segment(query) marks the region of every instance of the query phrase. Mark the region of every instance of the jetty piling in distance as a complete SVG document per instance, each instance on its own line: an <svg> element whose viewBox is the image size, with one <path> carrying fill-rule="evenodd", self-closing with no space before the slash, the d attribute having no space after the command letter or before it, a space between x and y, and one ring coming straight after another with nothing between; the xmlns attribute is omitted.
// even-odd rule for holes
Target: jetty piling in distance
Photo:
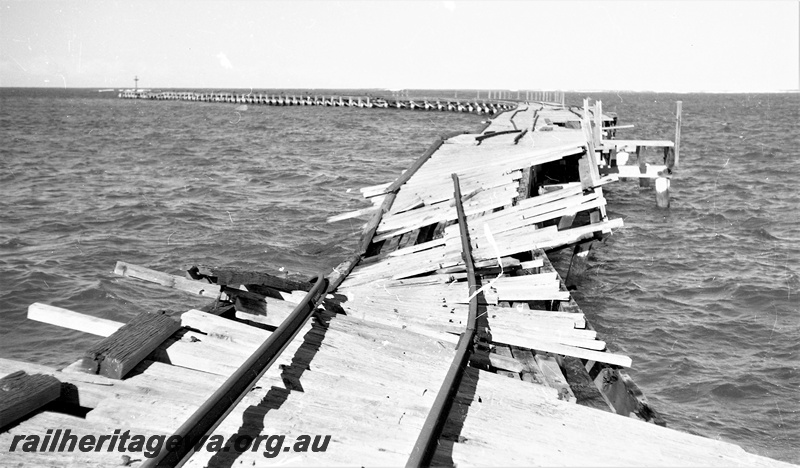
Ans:
<svg viewBox="0 0 800 468"><path fill-rule="evenodd" d="M544 102L453 100L446 105L481 112L497 109L482 130L443 135L396 180L360 189L370 207L331 217L330 222L367 216L357 251L323 278L289 278L264 271L196 264L181 277L118 261L114 274L209 299L207 307L175 314L144 314L125 324L38 303L29 307L29 318L96 335L101 338L79 361L61 370L0 358L0 384L13 397L0 401L0 446L9 447L17 437L68 427L76 437L111 434L116 428L150 436L179 436L190 445L204 436L225 441L230 450L187 450L186 444L149 451L140 447L124 454L144 466L201 466L262 465L272 459L288 465L526 465L619 465L790 466L746 452L736 445L672 430L625 371L634 360L614 350L590 324L567 288L572 278L559 276L547 254L571 248L576 270L592 246L623 226L622 220L609 217L603 191L621 178L668 179L677 163L677 141L616 140L617 117L603 114L601 103L567 108L555 93ZM294 96L172 93L166 99L281 105L366 106L391 102L364 96ZM23 451L4 452L4 460L14 464L98 466L120 465L120 451ZM620 164L622 153L641 153L645 147L664 147L664 165ZM432 110L431 100L404 98L390 107ZM289 442L308 435L331 435L308 449ZM54 433L51 448L63 442Z"/></svg>

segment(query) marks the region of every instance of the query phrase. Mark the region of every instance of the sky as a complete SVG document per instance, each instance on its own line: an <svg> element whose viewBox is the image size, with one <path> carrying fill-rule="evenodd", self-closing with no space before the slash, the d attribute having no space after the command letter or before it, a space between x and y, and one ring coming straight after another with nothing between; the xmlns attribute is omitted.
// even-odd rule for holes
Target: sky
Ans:
<svg viewBox="0 0 800 468"><path fill-rule="evenodd" d="M561 90L710 91L765 92L800 89L800 2L796 1L399 1L264 1L246 0L208 1L161 0L99 1L0 1L0 87L68 87L131 88L137 75L142 88L339 88Z"/></svg>

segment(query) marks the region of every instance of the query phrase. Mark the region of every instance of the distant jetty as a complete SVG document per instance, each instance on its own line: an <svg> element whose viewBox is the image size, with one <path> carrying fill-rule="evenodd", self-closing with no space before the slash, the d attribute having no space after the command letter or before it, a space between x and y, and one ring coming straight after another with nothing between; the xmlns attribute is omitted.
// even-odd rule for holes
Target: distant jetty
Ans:
<svg viewBox="0 0 800 468"><path fill-rule="evenodd" d="M275 106L317 106L373 108L388 108L437 111L464 112L492 115L516 108L518 102L510 99L511 92L496 92L494 99L491 92L487 92L487 99L480 99L480 91L475 98L409 97L407 93L402 97L403 92L392 92L390 96L368 95L356 95L294 94L257 92L245 93L177 91L156 91L131 89L120 91L118 97L124 99L169 100L190 101L214 103L256 104ZM517 93L518 97L545 103L558 104L564 107L565 93L560 91L526 91L524 95ZM505 100L496 96L509 96Z"/></svg>

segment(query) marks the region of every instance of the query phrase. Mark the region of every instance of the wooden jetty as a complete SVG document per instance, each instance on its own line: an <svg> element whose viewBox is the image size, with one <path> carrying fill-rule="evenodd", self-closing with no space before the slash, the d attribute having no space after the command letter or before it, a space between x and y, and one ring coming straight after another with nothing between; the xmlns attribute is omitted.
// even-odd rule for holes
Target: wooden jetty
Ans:
<svg viewBox="0 0 800 468"><path fill-rule="evenodd" d="M603 189L621 178L669 179L677 163L677 147L670 142L612 139L617 119L603 114L599 104L578 109L543 103L519 103L514 110L498 114L478 133L459 132L441 137L397 180L361 190L373 207L334 217L330 221L367 216L358 251L328 274L307 280L221 266L195 265L182 277L119 261L114 272L123 277L210 298L208 307L176 314L144 313L125 324L92 317L90 311L71 311L38 303L30 306L28 318L97 335L99 340L78 361L62 370L0 358L0 427L0 464L7 466L352 466L599 466L790 466L746 452L733 444L671 430L625 371L634 361L610 348L587 320L547 255L561 249L574 249L573 262L581 262L590 246L624 226L622 220L608 217ZM663 165L649 166L618 164L625 148L640 155L645 147L665 148Z"/></svg>
<svg viewBox="0 0 800 468"><path fill-rule="evenodd" d="M202 102L211 103L228 103L277 106L315 106L338 107L383 108L436 111L467 112L491 115L516 108L516 102L512 100L509 92L486 92L484 98L477 90L475 98L457 97L457 93L453 98L420 96L410 97L407 92L377 92L371 95L294 94L259 92L239 93L225 92L157 91L133 89L119 91L118 97L124 99L135 99ZM565 97L564 92L526 91L525 95L541 101L559 103L563 106Z"/></svg>

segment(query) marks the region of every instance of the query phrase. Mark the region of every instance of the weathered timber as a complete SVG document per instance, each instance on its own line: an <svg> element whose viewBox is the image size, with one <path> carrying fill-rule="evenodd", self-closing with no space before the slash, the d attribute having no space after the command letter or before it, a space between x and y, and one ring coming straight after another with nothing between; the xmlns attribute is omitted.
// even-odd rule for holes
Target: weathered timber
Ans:
<svg viewBox="0 0 800 468"><path fill-rule="evenodd" d="M547 385L547 381L543 373L535 359L534 353L530 350L513 346L509 346L510 349L515 359L522 363L524 367L521 373L521 379L524 381L541 385Z"/></svg>
<svg viewBox="0 0 800 468"><path fill-rule="evenodd" d="M576 244L573 249L573 253L571 257L570 264L564 283L568 289L572 289L576 288L581 277L584 274L588 267L588 257L594 241L589 241Z"/></svg>
<svg viewBox="0 0 800 468"><path fill-rule="evenodd" d="M379 209L377 205L372 207L366 208L352 211L333 216L328 217L326 220L327 223L332 223L350 219L372 214Z"/></svg>
<svg viewBox="0 0 800 468"><path fill-rule="evenodd" d="M168 287L203 296L211 297L215 297L219 296L220 290L219 286L202 281L196 281L179 276L160 272L151 269L120 261L118 261L115 267L114 273L123 276L131 277L159 284Z"/></svg>
<svg viewBox="0 0 800 468"><path fill-rule="evenodd" d="M61 382L53 376L40 374L30 375L23 371L19 371L10 374L0 379L0 428L5 427L52 401L56 400L61 394Z"/></svg>
<svg viewBox="0 0 800 468"><path fill-rule="evenodd" d="M603 367L595 379L595 384L606 396L610 405L617 414L637 417L642 420L649 421L662 426L667 426L661 415L650 407L640 389L627 374L616 369Z"/></svg>
<svg viewBox="0 0 800 468"><path fill-rule="evenodd" d="M598 389L580 360L573 357L567 356L559 359L562 366L565 377L576 399L576 403L582 405L605 411L613 411L609 404Z"/></svg>
<svg viewBox="0 0 800 468"><path fill-rule="evenodd" d="M572 402L576 401L575 396L572 391L554 357L547 354L537 353L534 357L541 370L546 382L550 387L558 390L559 394L559 399Z"/></svg>
<svg viewBox="0 0 800 468"><path fill-rule="evenodd" d="M748 453L739 447L725 442L676 431L578 405L556 400L550 389L496 376L476 369L467 369L469 378L464 378L459 393L469 399L458 399L451 410L449 424L457 423L459 429L457 441L441 439L434 462L449 460L459 466L495 466L501 464L512 466L592 466L603 465L626 466L746 466L773 467L790 465Z"/></svg>
<svg viewBox="0 0 800 468"><path fill-rule="evenodd" d="M202 265L197 265L188 270L189 275L194 279L207 279L219 285L246 285L250 284L266 286L280 291L291 292L296 290L303 291L309 291L314 284L308 281L304 281L298 278L281 277L264 272L248 270L234 267L221 267Z"/></svg>
<svg viewBox="0 0 800 468"><path fill-rule="evenodd" d="M495 353L473 353L470 357L470 362L472 366L484 369L496 369L516 373L520 373L524 371L525 367L515 359Z"/></svg>
<svg viewBox="0 0 800 468"><path fill-rule="evenodd" d="M254 292L231 288L223 286L222 290L227 295L233 299L236 311L258 316L262 316L266 321L259 320L260 322L275 326L278 326L292 311L296 302L270 297Z"/></svg>
<svg viewBox="0 0 800 468"><path fill-rule="evenodd" d="M189 310L181 315L181 322L182 326L200 331L211 337L229 341L236 344L241 343L257 344L262 342L271 334L268 331L255 327L245 325L235 321L226 319L197 310Z"/></svg>
<svg viewBox="0 0 800 468"><path fill-rule="evenodd" d="M83 359L83 367L90 373L99 374L116 379L121 379L131 370L176 331L180 328L180 323L173 318L164 314L143 312L134 318L111 335L97 343L87 350Z"/></svg>
<svg viewBox="0 0 800 468"><path fill-rule="evenodd" d="M515 378L519 378L519 375L525 368L524 364L517 360L512 353L508 346L498 345L494 345L494 353L488 353L494 367L517 374ZM494 363L498 361L504 365L498 365Z"/></svg>
<svg viewBox="0 0 800 468"><path fill-rule="evenodd" d="M672 177L672 171L667 165L661 165L649 164L645 163L643 166L625 165L621 165L613 167L606 167L598 169L603 176L612 175L616 175L621 178L638 179L651 179L666 178L668 179Z"/></svg>
<svg viewBox="0 0 800 468"><path fill-rule="evenodd" d="M506 334L500 335L499 331L493 331L493 339L497 342L518 346L539 351L576 357L576 358L593 360L623 367L630 367L632 363L631 358L627 356L583 348L559 343L550 338L544 338L540 336L529 336L525 337L512 334Z"/></svg>

